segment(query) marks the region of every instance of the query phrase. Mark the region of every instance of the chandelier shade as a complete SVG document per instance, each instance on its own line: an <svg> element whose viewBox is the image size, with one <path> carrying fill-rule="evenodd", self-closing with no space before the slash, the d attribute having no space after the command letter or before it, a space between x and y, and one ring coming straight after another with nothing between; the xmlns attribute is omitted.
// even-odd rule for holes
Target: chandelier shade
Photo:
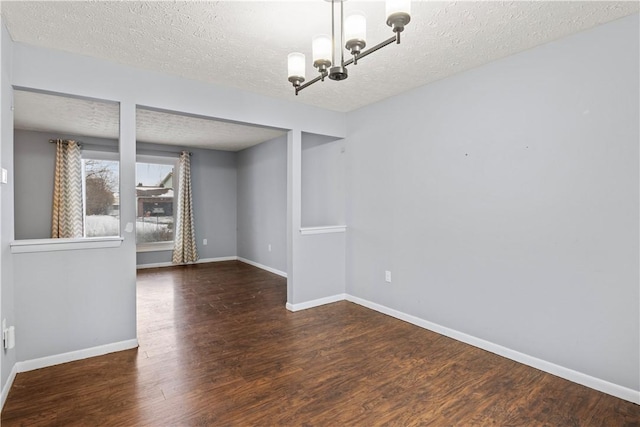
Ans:
<svg viewBox="0 0 640 427"><path fill-rule="evenodd" d="M404 13L410 15L411 0L387 0L385 3L385 9L387 18L392 15L396 13Z"/></svg>
<svg viewBox="0 0 640 427"><path fill-rule="evenodd" d="M345 46L351 53L353 55L360 52L366 45L366 17L360 13L356 13L349 15L345 21L345 36L346 42Z"/></svg>
<svg viewBox="0 0 640 427"><path fill-rule="evenodd" d="M296 52L288 54L288 78L295 86L296 82L299 84L304 81L305 71L305 55L301 53Z"/></svg>
<svg viewBox="0 0 640 427"><path fill-rule="evenodd" d="M332 42L331 38L327 35L318 35L313 38L312 43L312 52L313 64L320 72L324 72L332 63Z"/></svg>
<svg viewBox="0 0 640 427"><path fill-rule="evenodd" d="M331 3L331 36L322 34L312 38L312 59L314 68L318 71L319 75L305 83L305 56L300 53L289 54L288 61L288 80L293 84L296 96L302 90L319 81L324 81L326 76L333 80L345 80L348 76L347 65L357 65L359 60L380 49L393 43L400 44L400 35L404 28L410 21L410 0L387 0L385 6L387 25L391 27L394 36L364 51L367 44L367 23L365 15L359 12L353 12L344 20L344 0L325 0ZM339 20L336 26L336 3L339 4ZM345 48L352 58L345 60Z"/></svg>
<svg viewBox="0 0 640 427"><path fill-rule="evenodd" d="M385 7L387 19L387 24L392 28L394 32L398 33L404 31L404 26L408 24L410 20L410 7L411 3L410 0L386 0Z"/></svg>

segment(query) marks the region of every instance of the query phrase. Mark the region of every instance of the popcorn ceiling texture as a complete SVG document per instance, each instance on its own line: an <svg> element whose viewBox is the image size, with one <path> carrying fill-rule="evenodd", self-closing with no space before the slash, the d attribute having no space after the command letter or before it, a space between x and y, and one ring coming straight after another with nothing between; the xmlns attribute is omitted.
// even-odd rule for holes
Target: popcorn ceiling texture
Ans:
<svg viewBox="0 0 640 427"><path fill-rule="evenodd" d="M253 126L242 125L184 115L154 111L139 108L136 113L137 129L137 140L141 142L149 142L161 144L179 145L228 151L238 151L285 134L284 130Z"/></svg>
<svg viewBox="0 0 640 427"><path fill-rule="evenodd" d="M51 138L56 138L60 135L73 135L88 136L115 139L119 139L119 107L118 103L75 98L19 90L15 90L13 99L14 111L14 127L18 129L35 131L52 132Z"/></svg>
<svg viewBox="0 0 640 427"><path fill-rule="evenodd" d="M349 111L494 60L639 11L638 2L553 1L469 2L412 1L412 19L403 34L402 44L390 46L362 60L361 64L349 67L350 77L342 82L326 81L306 89L296 97L287 78L286 54L298 50L307 56L307 80L316 76L311 63L311 38L317 33L330 33L330 4L322 0L294 2L58 2L2 2L2 14L15 41L97 57L140 68L154 70L338 111ZM364 12L367 17L368 42L371 46L393 35L385 23L384 2L354 1L345 2L345 12L356 9Z"/></svg>
<svg viewBox="0 0 640 427"><path fill-rule="evenodd" d="M119 139L119 107L117 103L90 100L17 90L14 93L14 124L16 129L50 132L53 139L61 135L76 135L115 139ZM178 145L228 151L238 151L285 134L283 130L254 126L243 125L202 118L138 108L136 115L136 139L141 142L151 142L161 144Z"/></svg>

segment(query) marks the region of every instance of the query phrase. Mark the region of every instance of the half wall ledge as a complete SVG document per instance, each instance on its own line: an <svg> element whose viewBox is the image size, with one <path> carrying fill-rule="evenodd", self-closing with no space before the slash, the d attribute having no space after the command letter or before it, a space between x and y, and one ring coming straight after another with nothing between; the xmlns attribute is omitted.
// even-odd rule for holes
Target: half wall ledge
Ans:
<svg viewBox="0 0 640 427"><path fill-rule="evenodd" d="M345 225L329 225L331 226L307 227L300 228L300 233L303 235L323 234L334 233L342 233L346 232L347 226Z"/></svg>
<svg viewBox="0 0 640 427"><path fill-rule="evenodd" d="M59 251L95 249L120 247L125 238L116 236L117 237L97 237L93 238L69 239L62 238L58 239L39 239L17 240L10 243L11 253L17 254L22 253L49 252Z"/></svg>

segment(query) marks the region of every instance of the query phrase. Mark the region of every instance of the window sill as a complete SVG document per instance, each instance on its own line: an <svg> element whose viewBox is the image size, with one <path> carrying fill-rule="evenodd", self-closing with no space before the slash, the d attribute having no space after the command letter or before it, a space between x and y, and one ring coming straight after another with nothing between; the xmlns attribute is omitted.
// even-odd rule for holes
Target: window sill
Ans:
<svg viewBox="0 0 640 427"><path fill-rule="evenodd" d="M136 252L145 252L166 251L172 251L174 247L174 241L168 242L146 243L136 245Z"/></svg>
<svg viewBox="0 0 640 427"><path fill-rule="evenodd" d="M11 253L24 253L47 252L74 250L80 250L106 248L120 247L123 241L123 237L96 237L92 238L72 239L40 239L18 240L10 243Z"/></svg>

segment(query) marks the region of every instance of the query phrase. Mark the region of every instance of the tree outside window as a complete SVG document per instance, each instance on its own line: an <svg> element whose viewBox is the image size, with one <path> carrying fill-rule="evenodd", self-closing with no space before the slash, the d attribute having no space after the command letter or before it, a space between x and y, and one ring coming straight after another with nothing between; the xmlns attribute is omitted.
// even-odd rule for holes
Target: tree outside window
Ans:
<svg viewBox="0 0 640 427"><path fill-rule="evenodd" d="M119 226L118 161L83 158L85 209L85 237L119 236Z"/></svg>

